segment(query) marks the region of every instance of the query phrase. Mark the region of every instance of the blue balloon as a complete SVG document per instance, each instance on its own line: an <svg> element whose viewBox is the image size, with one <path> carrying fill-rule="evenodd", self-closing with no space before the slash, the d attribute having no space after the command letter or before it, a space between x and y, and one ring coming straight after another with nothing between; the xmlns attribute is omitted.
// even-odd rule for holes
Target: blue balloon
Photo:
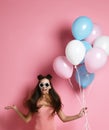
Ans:
<svg viewBox="0 0 109 130"><path fill-rule="evenodd" d="M92 50L92 47L90 43L86 41L82 41L82 42L86 49L86 54L91 48Z"/></svg>
<svg viewBox="0 0 109 130"><path fill-rule="evenodd" d="M94 73L91 73L87 72L86 68L84 64L80 65L82 66L77 67L77 70L75 74L75 78L77 83L83 88L85 88L89 86L92 82L95 76Z"/></svg>
<svg viewBox="0 0 109 130"><path fill-rule="evenodd" d="M86 52L84 53L87 53L91 48L92 50L92 48L91 44L86 41L82 41L82 43L84 46L86 50ZM84 63L84 58L81 63L80 64Z"/></svg>
<svg viewBox="0 0 109 130"><path fill-rule="evenodd" d="M86 16L81 16L79 17L73 22L72 27L72 35L73 35L75 39L80 40L82 40L88 37L92 31L93 27L93 24L91 19Z"/></svg>

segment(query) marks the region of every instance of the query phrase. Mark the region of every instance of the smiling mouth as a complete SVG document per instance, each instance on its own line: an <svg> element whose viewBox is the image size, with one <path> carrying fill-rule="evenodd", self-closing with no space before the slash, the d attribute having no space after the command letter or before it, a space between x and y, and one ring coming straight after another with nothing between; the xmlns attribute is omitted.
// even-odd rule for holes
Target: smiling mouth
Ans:
<svg viewBox="0 0 109 130"><path fill-rule="evenodd" d="M45 90L41 90L43 91L47 91L47 89L43 89Z"/></svg>

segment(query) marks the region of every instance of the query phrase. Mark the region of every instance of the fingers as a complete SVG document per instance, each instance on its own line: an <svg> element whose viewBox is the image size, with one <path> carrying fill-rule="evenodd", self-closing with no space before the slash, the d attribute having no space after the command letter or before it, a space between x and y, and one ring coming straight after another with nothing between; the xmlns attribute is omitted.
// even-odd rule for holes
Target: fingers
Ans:
<svg viewBox="0 0 109 130"><path fill-rule="evenodd" d="M84 114L87 112L87 107L86 107L82 109Z"/></svg>
<svg viewBox="0 0 109 130"><path fill-rule="evenodd" d="M8 106L4 107L4 109L9 110L9 109L13 109L15 105L11 106Z"/></svg>
<svg viewBox="0 0 109 130"><path fill-rule="evenodd" d="M81 113L85 114L87 109L87 107L81 109Z"/></svg>
<svg viewBox="0 0 109 130"><path fill-rule="evenodd" d="M7 110L10 109L12 108L10 106L7 106L3 108Z"/></svg>
<svg viewBox="0 0 109 130"><path fill-rule="evenodd" d="M87 107L83 107L85 108L82 108L79 114L80 117L83 117L86 113Z"/></svg>
<svg viewBox="0 0 109 130"><path fill-rule="evenodd" d="M81 109L86 110L87 110L87 107L85 107Z"/></svg>
<svg viewBox="0 0 109 130"><path fill-rule="evenodd" d="M85 111L89 108L86 107L81 109L85 110L83 111Z"/></svg>
<svg viewBox="0 0 109 130"><path fill-rule="evenodd" d="M87 110L89 108L85 107L84 109Z"/></svg>

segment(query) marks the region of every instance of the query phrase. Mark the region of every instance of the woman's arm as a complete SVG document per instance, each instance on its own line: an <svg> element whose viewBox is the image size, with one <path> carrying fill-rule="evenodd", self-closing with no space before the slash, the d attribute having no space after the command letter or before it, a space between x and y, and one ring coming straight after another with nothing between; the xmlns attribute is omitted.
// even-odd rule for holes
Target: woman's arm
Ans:
<svg viewBox="0 0 109 130"><path fill-rule="evenodd" d="M23 120L27 123L32 119L32 115L34 115L30 112L29 111L26 115L24 114L20 111L19 110L15 105L11 106L6 106L5 108L6 110L13 109Z"/></svg>
<svg viewBox="0 0 109 130"><path fill-rule="evenodd" d="M82 108L78 114L77 115L69 116L65 115L63 111L61 109L58 113L58 115L60 119L64 122L66 122L70 121L75 120L82 117L84 114L85 116L85 110L88 108Z"/></svg>

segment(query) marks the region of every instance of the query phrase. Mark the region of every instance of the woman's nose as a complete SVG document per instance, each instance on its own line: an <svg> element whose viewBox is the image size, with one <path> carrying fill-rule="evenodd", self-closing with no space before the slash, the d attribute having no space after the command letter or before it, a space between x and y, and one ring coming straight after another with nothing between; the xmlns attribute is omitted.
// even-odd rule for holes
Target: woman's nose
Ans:
<svg viewBox="0 0 109 130"><path fill-rule="evenodd" d="M43 89L46 89L46 86L44 84Z"/></svg>

